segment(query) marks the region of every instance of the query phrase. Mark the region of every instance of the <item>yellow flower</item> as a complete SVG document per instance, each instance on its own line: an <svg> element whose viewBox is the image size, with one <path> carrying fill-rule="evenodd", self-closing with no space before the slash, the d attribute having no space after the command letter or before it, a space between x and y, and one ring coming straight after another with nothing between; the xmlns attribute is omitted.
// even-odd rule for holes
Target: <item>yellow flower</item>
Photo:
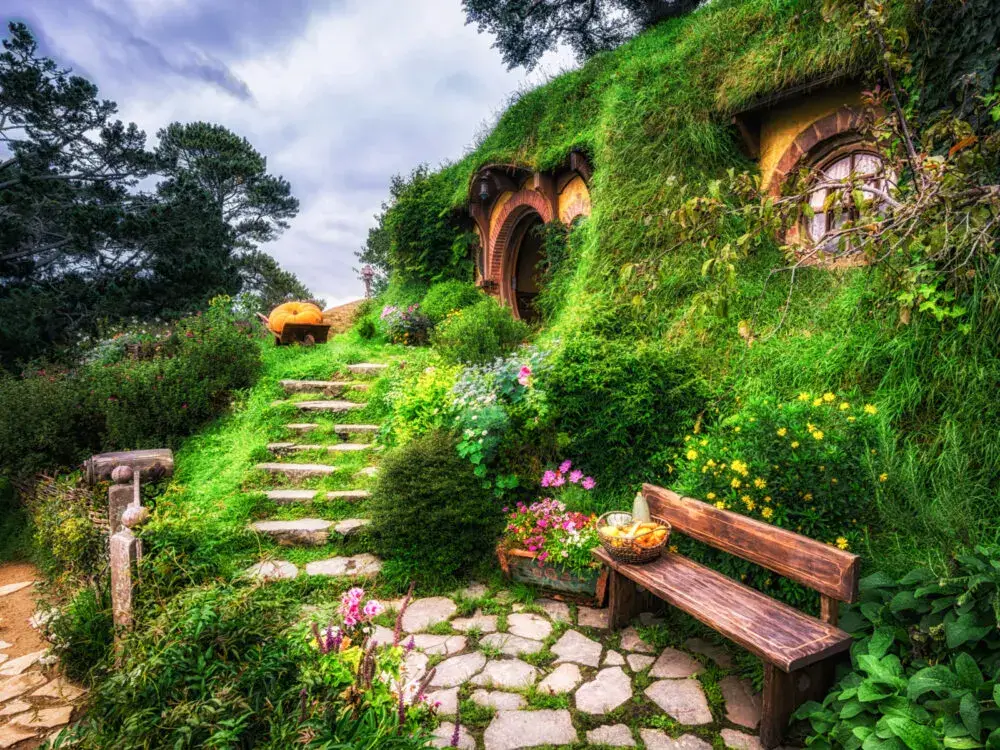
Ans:
<svg viewBox="0 0 1000 750"><path fill-rule="evenodd" d="M849 546L849 542L846 538L841 536L837 538L836 542L836 546L842 550L847 550Z"/></svg>
<svg viewBox="0 0 1000 750"><path fill-rule="evenodd" d="M837 484L838 482L837 478L831 478L831 480L830 480L832 484Z"/></svg>
<svg viewBox="0 0 1000 750"><path fill-rule="evenodd" d="M709 459L706 464L706 465L710 467L715 467L716 465L716 461L715 463L714 459Z"/></svg>
<svg viewBox="0 0 1000 750"><path fill-rule="evenodd" d="M707 439L703 439L698 443L703 447L704 447L708 445L708 441Z"/></svg>
<svg viewBox="0 0 1000 750"><path fill-rule="evenodd" d="M752 498L748 495L742 495L740 499L744 504L748 504L752 502Z"/></svg>
<svg viewBox="0 0 1000 750"><path fill-rule="evenodd" d="M849 409L850 405L847 401L843 402L839 405L840 410L845 411Z"/></svg>
<svg viewBox="0 0 1000 750"><path fill-rule="evenodd" d="M734 433L738 433L741 431L741 427L739 426L734 427Z"/></svg>
<svg viewBox="0 0 1000 750"><path fill-rule="evenodd" d="M801 392L798 396L798 400L801 401L808 401L811 399L811 395L807 392Z"/></svg>
<svg viewBox="0 0 1000 750"><path fill-rule="evenodd" d="M812 435L817 441L821 441L824 437L824 433L820 430L817 430L812 433Z"/></svg>
<svg viewBox="0 0 1000 750"><path fill-rule="evenodd" d="M777 430L777 435L780 437L784 437L786 436L788 431L787 428L783 427Z"/></svg>
<svg viewBox="0 0 1000 750"><path fill-rule="evenodd" d="M748 476L749 472L748 467L746 463L738 459L734 459L732 462L731 468L734 472L742 475L743 476Z"/></svg>
<svg viewBox="0 0 1000 750"><path fill-rule="evenodd" d="M810 422L807 422L807 431L811 432L815 430L816 428L814 424Z"/></svg>
<svg viewBox="0 0 1000 750"><path fill-rule="evenodd" d="M879 482L883 482L887 481L888 477L888 473L883 473L879 475Z"/></svg>
<svg viewBox="0 0 1000 750"><path fill-rule="evenodd" d="M764 507L761 511L761 515L766 519L771 519L773 516L773 509L769 507Z"/></svg>
<svg viewBox="0 0 1000 750"><path fill-rule="evenodd" d="M812 493L806 493L802 498L806 501L810 501L814 498L813 497Z"/></svg>
<svg viewBox="0 0 1000 750"><path fill-rule="evenodd" d="M686 456L687 459L692 461L698 458L698 453L695 449L691 449L687 451Z"/></svg>
<svg viewBox="0 0 1000 750"><path fill-rule="evenodd" d="M753 483L756 488L761 489L765 488L767 485L766 481L762 478L758 477L759 478L755 478Z"/></svg>
<svg viewBox="0 0 1000 750"><path fill-rule="evenodd" d="M850 416L848 416L847 419L850 422L854 422L856 421L856 417L852 415Z"/></svg>
<svg viewBox="0 0 1000 750"><path fill-rule="evenodd" d="M731 486L735 489L736 489L740 488L741 484L740 480L735 478L731 480Z"/></svg>
<svg viewBox="0 0 1000 750"><path fill-rule="evenodd" d="M826 402L833 402L836 398L835 394L831 392L828 392L823 395L823 400Z"/></svg>
<svg viewBox="0 0 1000 750"><path fill-rule="evenodd" d="M798 448L800 444L798 441L794 441L790 444L792 449Z"/></svg>
<svg viewBox="0 0 1000 750"><path fill-rule="evenodd" d="M693 439L691 435L686 435L684 438L685 443L686 442L688 442Z"/></svg>
<svg viewBox="0 0 1000 750"><path fill-rule="evenodd" d="M817 397L817 398L813 400L812 405L815 407L821 406L823 402L822 398Z"/></svg>
<svg viewBox="0 0 1000 750"><path fill-rule="evenodd" d="M723 501L719 501L715 503L715 507L721 510L724 510L726 506L724 502Z"/></svg>
<svg viewBox="0 0 1000 750"><path fill-rule="evenodd" d="M864 413L872 415L877 414L877 409L874 405L870 404L866 404L864 407Z"/></svg>
<svg viewBox="0 0 1000 750"><path fill-rule="evenodd" d="M670 545L669 550L671 553L675 553L675 555L678 551L678 547L675 545Z"/></svg>
<svg viewBox="0 0 1000 750"><path fill-rule="evenodd" d="M754 502L755 501L750 500L749 501L745 503L745 505L748 511L752 511L754 510L756 506Z"/></svg>
<svg viewBox="0 0 1000 750"><path fill-rule="evenodd" d="M712 492L708 492L706 496L708 500L712 500L716 498L716 493Z"/></svg>
<svg viewBox="0 0 1000 750"><path fill-rule="evenodd" d="M770 496L766 496L762 499L764 503L768 503L772 502L772 498Z"/></svg>

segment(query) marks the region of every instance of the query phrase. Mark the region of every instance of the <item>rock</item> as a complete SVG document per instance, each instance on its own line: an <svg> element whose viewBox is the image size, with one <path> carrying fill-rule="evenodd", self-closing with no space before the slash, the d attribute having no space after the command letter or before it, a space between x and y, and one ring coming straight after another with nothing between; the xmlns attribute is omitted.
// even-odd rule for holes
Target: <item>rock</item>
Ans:
<svg viewBox="0 0 1000 750"><path fill-rule="evenodd" d="M467 646L467 638L463 636L455 636L423 634L412 635L414 647L430 655L443 655L450 656L464 651ZM405 638L404 643L410 640Z"/></svg>
<svg viewBox="0 0 1000 750"><path fill-rule="evenodd" d="M0 681L0 704L11 699L22 695L30 690L37 688L46 683L47 679L40 672L29 672Z"/></svg>
<svg viewBox="0 0 1000 750"><path fill-rule="evenodd" d="M251 527L259 533L269 536L280 545L288 546L301 545L310 545L314 546L326 544L329 538L329 528L334 524L330 521L317 518L305 518L295 520L285 521L275 520L254 522Z"/></svg>
<svg viewBox="0 0 1000 750"><path fill-rule="evenodd" d="M537 653L544 648L544 644L540 641L530 639L506 633L493 633L481 639L480 644L492 649L497 649L500 653L511 656L517 656L524 653L531 654Z"/></svg>
<svg viewBox="0 0 1000 750"><path fill-rule="evenodd" d="M0 748L10 748L26 740L36 737L38 732L11 724L7 725L0 727Z"/></svg>
<svg viewBox="0 0 1000 750"><path fill-rule="evenodd" d="M32 708L32 705L22 700L16 700L0 709L0 717L22 713Z"/></svg>
<svg viewBox="0 0 1000 750"><path fill-rule="evenodd" d="M535 640L543 640L552 634L552 625L547 619L535 614L513 614L508 617L507 624L507 631L513 635Z"/></svg>
<svg viewBox="0 0 1000 750"><path fill-rule="evenodd" d="M34 585L35 581L27 581L9 584L0 587L0 596L5 596L14 593L30 586Z"/></svg>
<svg viewBox="0 0 1000 750"><path fill-rule="evenodd" d="M601 644L586 637L574 630L569 630L553 645L551 650L558 656L557 663L566 662L573 662L595 668L599 666L602 649Z"/></svg>
<svg viewBox="0 0 1000 750"><path fill-rule="evenodd" d="M484 734L485 750L516 750L544 745L571 745L579 739L572 722L569 710L539 710L537 711L500 711L487 728Z"/></svg>
<svg viewBox="0 0 1000 750"><path fill-rule="evenodd" d="M647 627L654 625L660 625L665 622L664 618L656 615L650 612L643 612L639 614L638 619L642 626Z"/></svg>
<svg viewBox="0 0 1000 750"><path fill-rule="evenodd" d="M369 466L361 469L357 472L355 476L358 476L370 478L376 476L378 473L378 467L373 466Z"/></svg>
<svg viewBox="0 0 1000 750"><path fill-rule="evenodd" d="M562 622L571 623L571 615L569 606L565 603L552 599L544 598L536 601L535 604L544 610L550 619L556 622Z"/></svg>
<svg viewBox="0 0 1000 750"><path fill-rule="evenodd" d="M723 729L720 733L724 742L727 747L737 750L764 750L764 749L758 737L750 735L731 729Z"/></svg>
<svg viewBox="0 0 1000 750"><path fill-rule="evenodd" d="M489 691L482 689L478 689L471 696L472 701L484 707L491 707L497 710L519 710L525 706L525 699L521 695L499 691Z"/></svg>
<svg viewBox="0 0 1000 750"><path fill-rule="evenodd" d="M2 664L8 660L9 656L6 654L0 653L0 664Z"/></svg>
<svg viewBox="0 0 1000 750"><path fill-rule="evenodd" d="M270 490L265 493L267 498L277 504L284 505L307 502L312 501L319 492L316 490L279 489L281 490Z"/></svg>
<svg viewBox="0 0 1000 750"><path fill-rule="evenodd" d="M310 575L341 576L362 577L375 575L381 570L382 564L381 560L373 555L367 553L363 553L352 557L339 557L308 563L306 567L306 573Z"/></svg>
<svg viewBox="0 0 1000 750"><path fill-rule="evenodd" d="M378 374L387 368L388 365L380 363L359 363L348 365L347 368L351 373L358 375L371 375Z"/></svg>
<svg viewBox="0 0 1000 750"><path fill-rule="evenodd" d="M609 625L609 613L607 609L598 609L582 606L578 608L578 625L582 627L589 627L599 629L608 629Z"/></svg>
<svg viewBox="0 0 1000 750"><path fill-rule="evenodd" d="M57 677L47 684L31 693L32 697L43 697L57 699L61 699L67 701L74 701L85 693L84 689L73 684L61 677Z"/></svg>
<svg viewBox="0 0 1000 750"><path fill-rule="evenodd" d="M655 661L655 657L647 655L637 654L629 654L626 656L629 666L633 672L640 672L648 668Z"/></svg>
<svg viewBox="0 0 1000 750"><path fill-rule="evenodd" d="M488 588L485 583L478 582L474 582L457 593L465 599L475 600L485 597L488 593Z"/></svg>
<svg viewBox="0 0 1000 750"><path fill-rule="evenodd" d="M261 562L247 569L243 574L247 577L254 578L265 581L271 580L294 579L299 573L298 568L291 562L278 560Z"/></svg>
<svg viewBox="0 0 1000 750"><path fill-rule="evenodd" d="M381 645L392 645L394 638L394 632L393 630L377 624L371 636L372 640ZM401 645L405 644L409 641L409 637L401 637Z"/></svg>
<svg viewBox="0 0 1000 750"><path fill-rule="evenodd" d="M354 519L347 519L337 522L333 530L338 534L346 538L357 534L360 530L369 525L371 521L367 519L352 518Z"/></svg>
<svg viewBox="0 0 1000 750"><path fill-rule="evenodd" d="M430 597L411 601L404 614L402 624L404 631L411 633L419 632L449 619L456 613L457 607L453 601L446 597Z"/></svg>
<svg viewBox="0 0 1000 750"><path fill-rule="evenodd" d="M632 689L631 680L620 667L613 667L600 670L593 681L584 684L576 691L575 700L577 709L585 713L600 715L613 710L627 701L632 697Z"/></svg>
<svg viewBox="0 0 1000 750"><path fill-rule="evenodd" d="M256 464L255 469L270 473L281 474L293 478L307 478L330 475L336 472L337 468L333 466L322 464L294 463L268 462Z"/></svg>
<svg viewBox="0 0 1000 750"><path fill-rule="evenodd" d="M604 657L603 666L624 666L626 662L620 653L612 650L607 652Z"/></svg>
<svg viewBox="0 0 1000 750"><path fill-rule="evenodd" d="M24 655L20 657L12 659L4 663L0 668L0 677L12 676L16 676L21 674L37 663L41 657L45 655L46 651L42 650Z"/></svg>
<svg viewBox="0 0 1000 750"><path fill-rule="evenodd" d="M454 688L440 690L430 693L426 696L428 704L432 706L436 703L439 703L437 710L440 715L456 715L458 708L458 699L459 687L452 687Z"/></svg>
<svg viewBox="0 0 1000 750"><path fill-rule="evenodd" d="M734 667L734 662L730 653L722 646L712 643L701 638L689 638L685 643L685 647L691 651L708 657L714 661L720 667L727 669Z"/></svg>
<svg viewBox="0 0 1000 750"><path fill-rule="evenodd" d="M318 411L336 413L345 413L354 409L359 409L364 408L366 404L353 402L342 400L312 400L310 401L286 402L283 403L290 403L297 408L303 411Z"/></svg>
<svg viewBox="0 0 1000 750"><path fill-rule="evenodd" d="M660 655L650 671L650 676L657 679L666 678L676 679L693 677L703 671L701 664L687 654L672 648L666 648Z"/></svg>
<svg viewBox="0 0 1000 750"><path fill-rule="evenodd" d="M712 716L700 684L697 680L688 679L686 680L663 680L652 683L645 691L646 696L664 711L681 724L692 725L708 724L712 722Z"/></svg>
<svg viewBox="0 0 1000 750"><path fill-rule="evenodd" d="M443 687L448 688L458 686L467 681L482 670L486 664L486 658L481 652L474 652L468 654L452 657L437 665L435 675L429 686L438 688Z"/></svg>
<svg viewBox="0 0 1000 750"><path fill-rule="evenodd" d="M319 428L319 424L313 423L290 423L285 425L285 428L290 431L302 433L309 432Z"/></svg>
<svg viewBox="0 0 1000 750"><path fill-rule="evenodd" d="M647 750L712 750L712 745L706 741L690 734L686 734L676 739L669 737L665 732L652 729L640 729L640 736Z"/></svg>
<svg viewBox="0 0 1000 750"><path fill-rule="evenodd" d="M379 432L381 428L379 425L369 424L338 424L333 426L333 431L340 436L346 437L352 434L375 434Z"/></svg>
<svg viewBox="0 0 1000 750"><path fill-rule="evenodd" d="M541 682L538 687L538 693L556 695L572 692L583 679L580 669L576 664L565 663L560 665Z"/></svg>
<svg viewBox="0 0 1000 750"><path fill-rule="evenodd" d="M534 667L518 659L508 659L504 660L490 660L482 671L471 680L473 685L506 689L520 689L529 687L535 683L539 671Z"/></svg>
<svg viewBox="0 0 1000 750"><path fill-rule="evenodd" d="M352 503L368 499L370 496L370 492L366 490L344 490L340 491L331 491L326 493L327 500L338 500L344 502L348 502Z"/></svg>
<svg viewBox="0 0 1000 750"><path fill-rule="evenodd" d="M596 745L604 745L614 747L635 747L636 743L628 726L624 724L619 724L615 725L606 725L587 732L587 740L589 744Z"/></svg>
<svg viewBox="0 0 1000 750"><path fill-rule="evenodd" d="M5 640L0 640L0 650L10 649L13 645L14 644L4 641Z"/></svg>
<svg viewBox="0 0 1000 750"><path fill-rule="evenodd" d="M10 723L30 729L50 729L65 725L70 721L74 707L68 705L49 708L33 709L12 717Z"/></svg>
<svg viewBox="0 0 1000 750"><path fill-rule="evenodd" d="M761 707L759 695L755 694L750 683L735 676L727 676L718 683L725 701L726 719L735 724L754 730L760 722L761 714Z"/></svg>
<svg viewBox="0 0 1000 750"><path fill-rule="evenodd" d="M497 617L494 615L484 615L481 611L477 611L473 617L456 619L451 622L453 628L462 632L467 632L471 630L477 630L485 634L496 632L497 628Z"/></svg>
<svg viewBox="0 0 1000 750"><path fill-rule="evenodd" d="M418 651L411 651L404 657L402 671L405 676L407 681L413 681L418 680L425 675L429 661L428 655Z"/></svg>
<svg viewBox="0 0 1000 750"><path fill-rule="evenodd" d="M459 727L459 737L457 745L453 744L455 728L454 724L450 722L443 722L435 729L431 742L431 746L443 748L452 747L457 747L466 750L476 750L476 742L474 738L463 725Z"/></svg>
<svg viewBox="0 0 1000 750"><path fill-rule="evenodd" d="M284 379L279 381L280 386L288 393L315 393L320 392L326 395L338 395L354 384L349 382L342 381L302 380Z"/></svg>
<svg viewBox="0 0 1000 750"><path fill-rule="evenodd" d="M651 654L655 653L655 649L640 637L634 627L630 626L621 632L621 648L627 651L641 653Z"/></svg>

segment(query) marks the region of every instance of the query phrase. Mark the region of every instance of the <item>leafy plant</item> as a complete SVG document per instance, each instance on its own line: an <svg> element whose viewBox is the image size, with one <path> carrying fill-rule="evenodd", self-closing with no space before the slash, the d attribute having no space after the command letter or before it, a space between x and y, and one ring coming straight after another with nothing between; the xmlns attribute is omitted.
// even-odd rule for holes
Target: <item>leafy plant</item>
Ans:
<svg viewBox="0 0 1000 750"><path fill-rule="evenodd" d="M434 330L433 343L443 358L451 362L476 365L489 363L509 352L528 337L529 330L526 324L513 318L509 310L490 298L486 298L472 306L453 312Z"/></svg>
<svg viewBox="0 0 1000 750"><path fill-rule="evenodd" d="M484 295L476 286L468 282L452 279L432 285L420 304L421 309L435 325L444 320L448 313L468 307L482 300Z"/></svg>
<svg viewBox="0 0 1000 750"><path fill-rule="evenodd" d="M394 305L388 305L383 308L380 319L391 342L414 346L426 343L431 326L431 320L420 311L418 305L414 304L404 308L400 308Z"/></svg>

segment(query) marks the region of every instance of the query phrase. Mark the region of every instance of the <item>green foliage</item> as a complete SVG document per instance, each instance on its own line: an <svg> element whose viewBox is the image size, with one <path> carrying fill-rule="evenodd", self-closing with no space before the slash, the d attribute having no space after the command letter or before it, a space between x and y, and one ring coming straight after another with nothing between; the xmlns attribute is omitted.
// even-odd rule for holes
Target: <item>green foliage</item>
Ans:
<svg viewBox="0 0 1000 750"><path fill-rule="evenodd" d="M387 559L394 559L405 565L412 577L418 580L439 581L458 575L493 552L502 527L501 509L491 493L483 488L470 463L457 454L454 437L443 431L433 431L387 454L383 462L371 502L371 516L378 552Z"/></svg>
<svg viewBox="0 0 1000 750"><path fill-rule="evenodd" d="M457 280L449 280L435 284L430 288L420 304L420 309L435 325L441 322L450 312L468 307L475 304L483 299L483 294L473 283Z"/></svg>
<svg viewBox="0 0 1000 750"><path fill-rule="evenodd" d="M419 305L414 304L404 308L388 305L383 309L380 315L380 320L390 342L412 346L421 345L427 343L429 332L432 326L431 320L419 309Z"/></svg>
<svg viewBox="0 0 1000 750"><path fill-rule="evenodd" d="M35 541L40 565L50 581L58 588L89 583L94 580L100 570L104 569L107 550L107 535L92 520L107 514L107 493L105 484L92 488L84 487L77 476L42 480L35 485L28 504L32 516Z"/></svg>
<svg viewBox="0 0 1000 750"><path fill-rule="evenodd" d="M415 438L428 432L442 428L450 428L453 415L453 397L452 390L461 368L457 366L443 365L433 365L418 371L415 377L402 379L394 384L386 398L390 413L385 432L389 441L395 445L403 445Z"/></svg>
<svg viewBox="0 0 1000 750"><path fill-rule="evenodd" d="M581 331L556 350L538 385L546 391L554 423L559 431L565 454L574 456L579 465L599 468L594 470L604 484L618 487L649 480L648 468L652 457L679 443L681 426L691 425L705 404L704 386L686 362L660 347L641 341L611 340Z"/></svg>
<svg viewBox="0 0 1000 750"><path fill-rule="evenodd" d="M469 307L453 312L436 328L432 338L435 346L443 358L451 362L473 365L487 364L511 351L528 337L529 329L525 323L514 319L508 308L502 306L491 298L486 298Z"/></svg>
<svg viewBox="0 0 1000 750"><path fill-rule="evenodd" d="M925 568L915 569L897 581L879 572L862 581L862 601L842 618L842 626L855 633L857 640L851 652L853 670L833 689L822 704L811 702L802 705L795 717L809 720L814 734L808 740L809 748L830 749L886 748L890 750L926 750L943 747L957 750L995 746L1000 739L1000 643L997 613L1000 600L1000 549L979 547L975 551L957 555L949 570L942 575Z"/></svg>
<svg viewBox="0 0 1000 750"><path fill-rule="evenodd" d="M114 626L111 608L110 593L105 586L93 585L78 589L67 607L46 624L46 631L60 657L60 662L69 678L75 681L88 681L110 667L107 660L112 651L114 640Z"/></svg>

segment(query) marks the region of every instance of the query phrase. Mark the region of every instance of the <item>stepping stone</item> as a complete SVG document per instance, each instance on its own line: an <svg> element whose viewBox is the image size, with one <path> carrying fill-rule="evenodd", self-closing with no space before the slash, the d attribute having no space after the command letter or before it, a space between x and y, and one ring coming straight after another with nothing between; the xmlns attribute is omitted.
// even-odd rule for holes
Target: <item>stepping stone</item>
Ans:
<svg viewBox="0 0 1000 750"><path fill-rule="evenodd" d="M604 659L603 666L624 666L626 662L625 661L621 654L615 651L608 651Z"/></svg>
<svg viewBox="0 0 1000 750"><path fill-rule="evenodd" d="M462 750L476 750L476 741L469 731L463 726L459 726L459 735L457 745L454 741L455 724L449 722L442 722L434 731L430 746L442 748L456 747Z"/></svg>
<svg viewBox="0 0 1000 750"><path fill-rule="evenodd" d="M364 384L347 381L300 380L281 380L280 384L286 393L313 393L318 392L330 396L338 396L348 389L363 390L367 389L368 384Z"/></svg>
<svg viewBox="0 0 1000 750"><path fill-rule="evenodd" d="M452 627L456 630L467 632L474 629L486 634L496 632L497 628L497 617L494 615L485 615L478 609L474 616L467 618L462 618L456 619L451 622Z"/></svg>
<svg viewBox="0 0 1000 750"><path fill-rule="evenodd" d="M4 680L0 680L0 703L2 703L22 695L30 690L37 688L45 684L48 680L39 672L27 672Z"/></svg>
<svg viewBox="0 0 1000 750"><path fill-rule="evenodd" d="M69 701L73 701L82 696L86 691L82 688L74 685L61 677L57 677L46 685L31 693L32 697L44 697Z"/></svg>
<svg viewBox="0 0 1000 750"><path fill-rule="evenodd" d="M325 445L321 444L304 444L289 442L276 442L274 443L269 443L267 447L269 451L276 453L293 453L313 451L324 451L328 453L349 452L353 452L369 450L375 447L369 443L338 443Z"/></svg>
<svg viewBox="0 0 1000 750"><path fill-rule="evenodd" d="M646 669L656 661L655 657L647 655L637 654L630 654L626 657L631 670L637 673Z"/></svg>
<svg viewBox="0 0 1000 750"><path fill-rule="evenodd" d="M706 741L691 734L686 734L676 739L672 738L663 731L651 729L640 729L640 736L647 750L712 750L712 745Z"/></svg>
<svg viewBox="0 0 1000 750"><path fill-rule="evenodd" d="M666 620L662 617L649 612L643 612L638 615L638 619L641 625L645 627L664 624Z"/></svg>
<svg viewBox="0 0 1000 750"><path fill-rule="evenodd" d="M407 608L402 621L402 627L405 632L410 633L420 632L449 619L456 613L457 607L453 601L446 597L431 597L413 600Z"/></svg>
<svg viewBox="0 0 1000 750"><path fill-rule="evenodd" d="M294 579L298 574L298 568L290 562L286 561L275 560L261 562L247 569L244 573L245 577L255 578L262 581Z"/></svg>
<svg viewBox="0 0 1000 750"><path fill-rule="evenodd" d="M373 555L367 553L363 553L350 557L337 557L325 560L311 562L306 565L306 574L311 575L363 577L376 575L380 572L382 565L381 560Z"/></svg>
<svg viewBox="0 0 1000 750"><path fill-rule="evenodd" d="M448 656L460 653L467 648L467 638L463 636L457 636L422 634L411 636L415 648L420 650L429 655L443 655ZM410 639L406 639L407 644Z"/></svg>
<svg viewBox="0 0 1000 750"><path fill-rule="evenodd" d="M402 673L408 681L413 681L420 680L426 673L429 661L429 656L419 651L410 651L404 658L402 668Z"/></svg>
<svg viewBox="0 0 1000 750"><path fill-rule="evenodd" d="M13 715L22 713L32 708L32 704L25 702L27 701L17 700L0 709L0 717Z"/></svg>
<svg viewBox="0 0 1000 750"><path fill-rule="evenodd" d="M316 412L345 413L355 409L363 409L367 404L341 400L314 400L312 401L286 402L278 402L279 404L290 403L301 411Z"/></svg>
<svg viewBox="0 0 1000 750"><path fill-rule="evenodd" d="M471 700L479 705L486 707L491 707L497 710L518 710L524 708L526 703L524 697L514 693L510 693L499 691L489 691L482 689L478 689L471 696Z"/></svg>
<svg viewBox="0 0 1000 750"><path fill-rule="evenodd" d="M46 654L45 650L34 652L10 660L4 663L0 668L0 677L16 676L20 675L36 664L42 656ZM0 691L2 691L2 686L0 686Z"/></svg>
<svg viewBox="0 0 1000 750"><path fill-rule="evenodd" d="M14 645L10 643L3 640L0 640L0 650L3 650L11 648Z"/></svg>
<svg viewBox="0 0 1000 750"><path fill-rule="evenodd" d="M729 728L721 730L720 734L726 747L738 750L764 750L764 749L758 737L749 735Z"/></svg>
<svg viewBox="0 0 1000 750"><path fill-rule="evenodd" d="M70 721L74 707L68 705L58 707L33 709L12 717L10 723L29 729L50 729L66 725Z"/></svg>
<svg viewBox="0 0 1000 750"><path fill-rule="evenodd" d="M613 747L635 747L636 745L628 726L624 724L619 724L615 725L606 725L587 732L587 740L589 744L596 745L605 745Z"/></svg>
<svg viewBox="0 0 1000 750"><path fill-rule="evenodd" d="M664 711L681 724L692 725L707 724L713 722L706 698L698 681L689 679L685 680L663 680L655 682L645 689L646 696Z"/></svg>
<svg viewBox="0 0 1000 750"><path fill-rule="evenodd" d="M379 425L369 424L338 424L333 426L333 431L337 434L343 436L348 436L352 434L377 434L381 428Z"/></svg>
<svg viewBox="0 0 1000 750"><path fill-rule="evenodd" d="M380 373L386 369L388 365L380 363L359 363L348 365L347 368L351 373L358 375L371 375Z"/></svg>
<svg viewBox="0 0 1000 750"><path fill-rule="evenodd" d="M458 710L459 699L458 699L459 687L439 690L427 694L427 702L431 707L438 703L437 712L440 715L455 715Z"/></svg>
<svg viewBox="0 0 1000 750"><path fill-rule="evenodd" d="M570 608L566 603L547 598L537 600L536 605L542 608L553 621L570 623L571 619Z"/></svg>
<svg viewBox="0 0 1000 750"><path fill-rule="evenodd" d="M689 638L684 645L691 651L705 656L711 659L721 668L728 669L735 666L732 656L725 647L705 640L701 638Z"/></svg>
<svg viewBox="0 0 1000 750"><path fill-rule="evenodd" d="M627 651L651 654L655 654L655 649L649 644L641 638L635 628L631 626L622 631L621 638L621 648Z"/></svg>
<svg viewBox="0 0 1000 750"><path fill-rule="evenodd" d="M760 698L754 691L750 683L735 676L728 676L719 681L719 685L725 702L726 714L726 720L752 730L758 726L761 716L761 709Z"/></svg>
<svg viewBox="0 0 1000 750"><path fill-rule="evenodd" d="M12 724L8 724L0 728L0 748L8 748L13 747L19 743L37 736L37 732Z"/></svg>
<svg viewBox="0 0 1000 750"><path fill-rule="evenodd" d="M357 472L355 476L368 477L368 478L375 477L378 473L378 467L372 466L363 468Z"/></svg>
<svg viewBox="0 0 1000 750"><path fill-rule="evenodd" d="M607 609L598 609L582 606L578 608L578 625L582 627L588 627L600 629L609 629L609 613Z"/></svg>
<svg viewBox="0 0 1000 750"><path fill-rule="evenodd" d="M486 664L484 669L471 680L472 685L507 689L521 689L530 687L537 680L538 670L534 667L518 659L506 659L504 660L491 660Z"/></svg>
<svg viewBox="0 0 1000 750"><path fill-rule="evenodd" d="M546 745L562 746L574 744L579 739L568 710L539 710L535 711L503 711L498 713L484 732L484 750L516 750Z"/></svg>
<svg viewBox="0 0 1000 750"><path fill-rule="evenodd" d="M366 490L344 490L340 491L332 491L326 493L326 498L330 500L339 500L345 502L355 502L365 500L370 498L370 492Z"/></svg>
<svg viewBox="0 0 1000 750"><path fill-rule="evenodd" d="M539 684L538 691L543 694L557 695L572 692L583 679L581 671L576 664L565 663L560 665Z"/></svg>
<svg viewBox="0 0 1000 750"><path fill-rule="evenodd" d="M486 666L486 658L480 651L449 658L437 665L435 673L429 687L445 688L456 687L468 681Z"/></svg>
<svg viewBox="0 0 1000 750"><path fill-rule="evenodd" d="M265 494L268 499L278 504L284 505L302 502L308 502L314 500L318 493L318 490L308 490L282 489L267 491Z"/></svg>
<svg viewBox="0 0 1000 750"><path fill-rule="evenodd" d="M631 680L620 667L612 667L601 670L593 681L584 684L576 691L575 702L578 710L593 715L602 715L615 709L630 699L633 695Z"/></svg>
<svg viewBox="0 0 1000 750"><path fill-rule="evenodd" d="M377 624L371 636L372 640L381 645L391 645L394 640L394 632L393 630ZM401 638L401 643L404 643L410 639L405 639Z"/></svg>
<svg viewBox="0 0 1000 750"><path fill-rule="evenodd" d="M650 670L650 676L657 679L667 678L674 679L679 679L692 677L704 671L700 663L685 653L672 648L665 648Z"/></svg>
<svg viewBox="0 0 1000 750"><path fill-rule="evenodd" d="M270 473L283 474L291 478L307 478L330 475L337 471L336 467L324 464L288 463L269 462L271 463L259 463L254 467L258 470L265 471Z"/></svg>
<svg viewBox="0 0 1000 750"><path fill-rule="evenodd" d="M464 599L476 600L488 595L488 586L481 582L474 582L457 593Z"/></svg>
<svg viewBox="0 0 1000 750"><path fill-rule="evenodd" d="M592 640L573 630L568 630L550 649L558 656L557 663L566 662L571 662L595 668L599 666L602 649L601 643Z"/></svg>
<svg viewBox="0 0 1000 750"><path fill-rule="evenodd" d="M0 596L5 596L16 592L31 586L34 585L35 581L26 581L0 586Z"/></svg>
<svg viewBox="0 0 1000 750"><path fill-rule="evenodd" d="M371 524L370 519L355 519L347 519L337 522L333 530L338 534L346 538L357 534L362 529Z"/></svg>
<svg viewBox="0 0 1000 750"><path fill-rule="evenodd" d="M536 654L544 648L544 644L540 641L505 633L493 633L481 639L480 644L491 649L497 649L500 653L510 656L517 656L521 654Z"/></svg>
<svg viewBox="0 0 1000 750"><path fill-rule="evenodd" d="M304 433L318 429L320 425L315 423L291 423L285 425L285 428L293 432Z"/></svg>
<svg viewBox="0 0 1000 750"><path fill-rule="evenodd" d="M550 622L541 616L533 614L513 614L508 617L508 632L514 635L535 640L543 640L552 634L552 626Z"/></svg>
<svg viewBox="0 0 1000 750"><path fill-rule="evenodd" d="M284 546L307 545L319 545L326 544L329 538L329 530L333 522L317 518L306 518L296 520L284 521L276 520L256 522L250 525L256 532L269 536L279 544Z"/></svg>

